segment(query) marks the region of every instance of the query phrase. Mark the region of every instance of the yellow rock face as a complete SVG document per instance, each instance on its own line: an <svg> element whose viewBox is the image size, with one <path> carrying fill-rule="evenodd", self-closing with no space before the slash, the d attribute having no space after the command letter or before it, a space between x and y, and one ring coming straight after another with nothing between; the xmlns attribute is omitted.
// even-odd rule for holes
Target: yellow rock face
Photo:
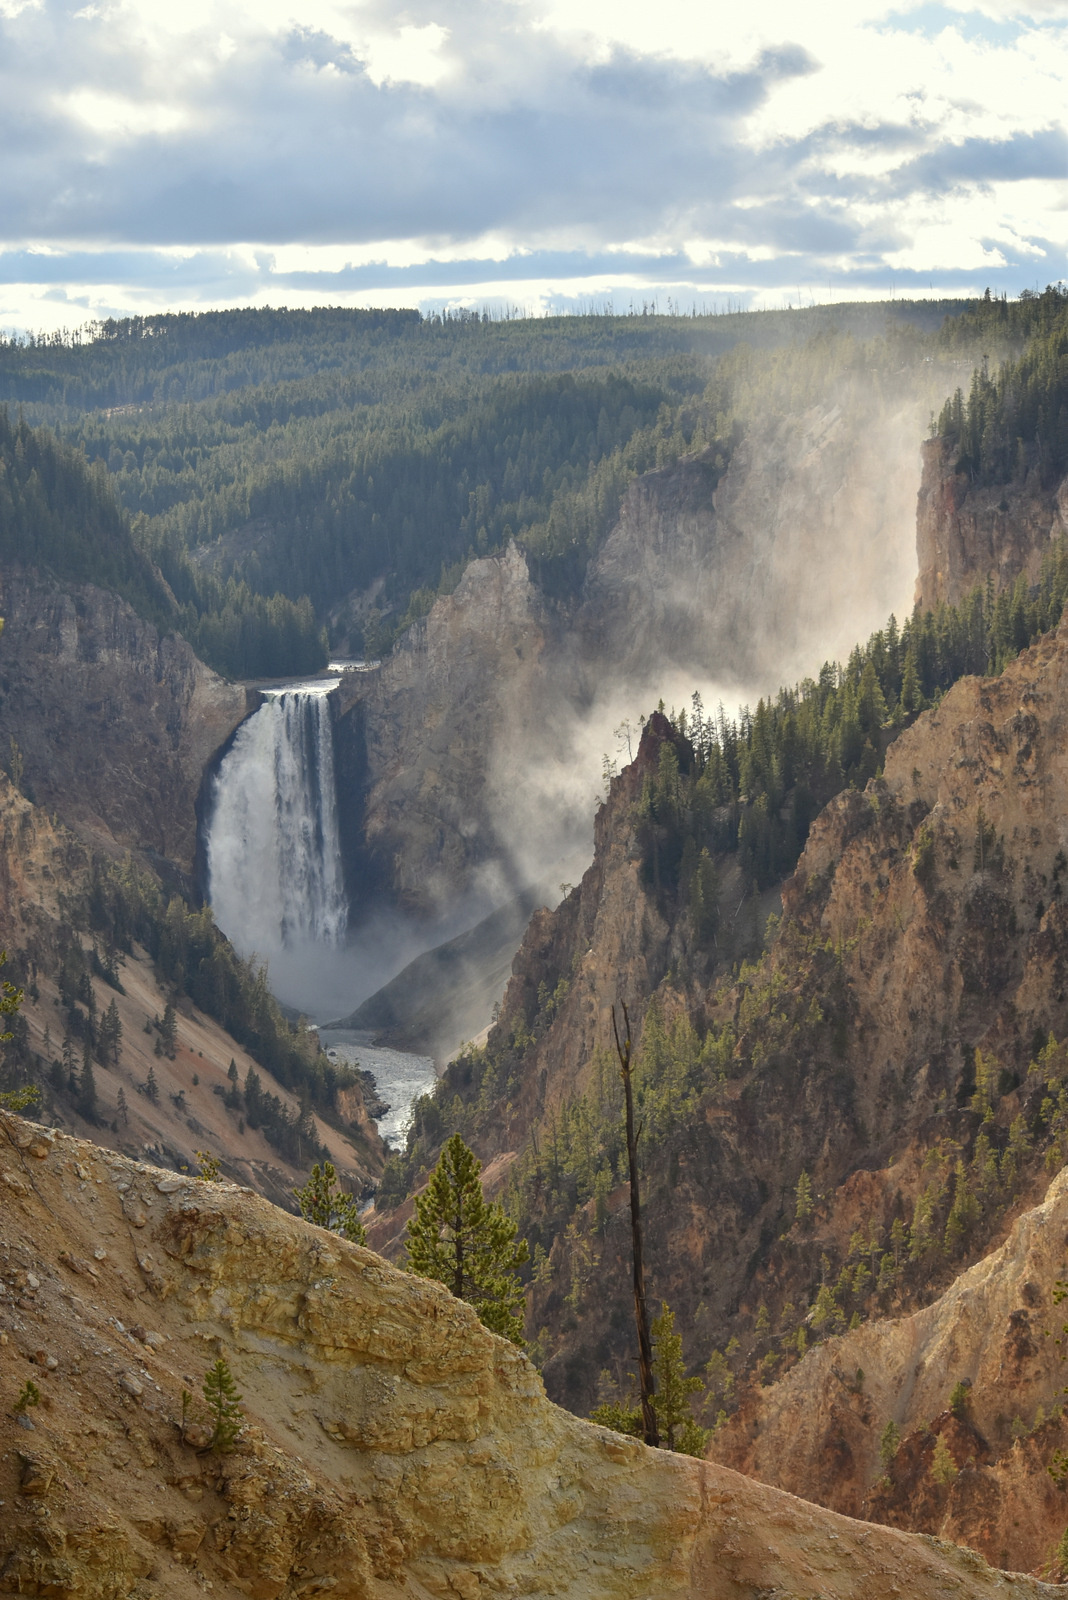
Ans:
<svg viewBox="0 0 1068 1600"><path fill-rule="evenodd" d="M0 1185L0 1390L7 1407L0 1423L0 1593L89 1600L208 1593L277 1600L328 1593L334 1599L519 1595L625 1600L770 1595L856 1598L1053 1594L1037 1581L994 1573L968 1551L842 1518L712 1464L658 1452L580 1421L548 1403L532 1364L439 1286L399 1273L376 1256L283 1213L250 1192L178 1177L65 1137L50 1137L5 1114L0 1121L0 1166L21 1181ZM200 1381L218 1355L225 1354L243 1398L246 1427L230 1454L199 1453L183 1440L204 1439ZM41 1401L12 1409L27 1378L37 1385Z"/></svg>

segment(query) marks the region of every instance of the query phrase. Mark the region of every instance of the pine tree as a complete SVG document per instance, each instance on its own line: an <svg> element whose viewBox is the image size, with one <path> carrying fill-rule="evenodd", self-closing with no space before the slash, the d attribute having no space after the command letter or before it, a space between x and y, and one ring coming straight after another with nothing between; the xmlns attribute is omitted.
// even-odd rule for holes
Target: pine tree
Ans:
<svg viewBox="0 0 1068 1600"><path fill-rule="evenodd" d="M687 1454L703 1454L708 1435L694 1423L690 1408L689 1396L701 1392L704 1386L700 1377L687 1377L682 1350L682 1338L674 1330L675 1314L663 1300L660 1313L652 1322L651 1332L656 1344L654 1363L656 1390L653 1401L659 1427L669 1450L680 1449Z"/></svg>
<svg viewBox="0 0 1068 1600"><path fill-rule="evenodd" d="M896 1455L901 1443L900 1429L892 1419L887 1422L880 1439L879 1454L884 1471L888 1471Z"/></svg>
<svg viewBox="0 0 1068 1600"><path fill-rule="evenodd" d="M17 1013L23 999L23 991L5 979L0 984L0 1018ZM0 968L4 965L7 958L6 951L0 951ZM12 1035L8 1032L0 1032L0 1041L10 1039Z"/></svg>
<svg viewBox="0 0 1068 1600"><path fill-rule="evenodd" d="M159 1089L153 1066L150 1066L144 1088L144 1092L154 1105L159 1103Z"/></svg>
<svg viewBox="0 0 1068 1600"><path fill-rule="evenodd" d="M337 1182L336 1171L331 1161L325 1161L322 1167L317 1163L313 1166L307 1183L303 1187L292 1190L302 1217L355 1243L362 1245L366 1243L366 1231L359 1218L357 1202L352 1194L345 1192Z"/></svg>
<svg viewBox="0 0 1068 1600"><path fill-rule="evenodd" d="M97 1093L92 1063L92 1051L88 1033L84 1041L81 1071L78 1079L77 1100L78 1111L87 1121L96 1122Z"/></svg>
<svg viewBox="0 0 1068 1600"><path fill-rule="evenodd" d="M116 1103L118 1115L125 1127L129 1122L128 1106L123 1087L119 1086Z"/></svg>
<svg viewBox="0 0 1068 1600"><path fill-rule="evenodd" d="M520 1313L524 1297L517 1269L530 1258L526 1241L515 1241L515 1226L498 1203L485 1202L479 1177L481 1164L457 1133L447 1141L425 1191L416 1199L415 1210L407 1229L408 1270L446 1285L456 1297L472 1303L485 1326L522 1346L523 1319Z"/></svg>
<svg viewBox="0 0 1068 1600"><path fill-rule="evenodd" d="M176 1014L173 1004L169 1001L165 1008L163 1018L160 1024L160 1053L173 1060L176 1053L177 1037Z"/></svg>
<svg viewBox="0 0 1068 1600"><path fill-rule="evenodd" d="M221 1355L206 1374L203 1384L203 1392L213 1426L209 1449L222 1453L230 1449L242 1427L241 1396L238 1392L226 1360Z"/></svg>
<svg viewBox="0 0 1068 1600"><path fill-rule="evenodd" d="M795 1191L795 1215L798 1222L805 1222L811 1215L814 1208L811 1181L807 1171L802 1170Z"/></svg>
<svg viewBox="0 0 1068 1600"><path fill-rule="evenodd" d="M936 1441L930 1472L932 1477L939 1485L947 1485L956 1478L958 1470L945 1440L940 1434Z"/></svg>
<svg viewBox="0 0 1068 1600"><path fill-rule="evenodd" d="M111 1065L117 1068L119 1063L122 1035L122 1027L116 1001L113 997L101 1021L100 1032L101 1058L104 1065Z"/></svg>

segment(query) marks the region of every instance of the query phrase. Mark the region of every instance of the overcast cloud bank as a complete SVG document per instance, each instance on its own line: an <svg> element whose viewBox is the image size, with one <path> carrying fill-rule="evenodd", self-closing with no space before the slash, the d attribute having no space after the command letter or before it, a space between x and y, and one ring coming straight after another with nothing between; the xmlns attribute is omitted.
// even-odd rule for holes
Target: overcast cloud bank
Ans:
<svg viewBox="0 0 1068 1600"><path fill-rule="evenodd" d="M973 6L844 4L812 16L774 0L755 0L743 18L708 17L688 0L666 0L656 8L573 0L565 8L523 0L419 0L403 9L376 1L356 7L309 0L298 25L283 4L190 4L169 15L146 0L0 0L0 119L7 155L0 183L0 325L43 328L124 311L231 304L517 304L530 311L596 304L740 305L1032 287L1063 277L1068 236L1068 7L1059 0Z"/></svg>

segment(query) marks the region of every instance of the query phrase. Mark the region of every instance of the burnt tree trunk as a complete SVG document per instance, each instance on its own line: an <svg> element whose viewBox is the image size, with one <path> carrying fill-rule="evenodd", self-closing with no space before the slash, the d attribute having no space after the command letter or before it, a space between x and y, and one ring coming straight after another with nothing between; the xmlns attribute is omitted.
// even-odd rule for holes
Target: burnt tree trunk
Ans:
<svg viewBox="0 0 1068 1600"><path fill-rule="evenodd" d="M631 1072L632 1058L632 1040L627 1007L621 1003L625 1032L621 1042L614 1007L612 1015L615 1044L624 1086L627 1149L628 1155L633 1264L633 1290L639 1354L640 1399L644 1440L647 1445L658 1448L660 1442L658 1426L653 1400L654 1388L652 1347L646 1306L637 1158L637 1142L641 1130L635 1131Z"/></svg>

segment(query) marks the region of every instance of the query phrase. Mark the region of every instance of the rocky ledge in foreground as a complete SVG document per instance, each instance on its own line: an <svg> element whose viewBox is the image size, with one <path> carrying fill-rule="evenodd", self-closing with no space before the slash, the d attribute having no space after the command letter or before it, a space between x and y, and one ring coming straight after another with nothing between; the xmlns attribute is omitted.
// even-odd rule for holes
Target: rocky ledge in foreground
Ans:
<svg viewBox="0 0 1068 1600"><path fill-rule="evenodd" d="M0 1114L0 1504L0 1593L84 1600L242 1594L261 1600L330 1594L334 1600L507 1595L587 1597L591 1600L815 1596L872 1600L939 1595L1032 1597L1060 1592L1030 1578L994 1572L972 1553L935 1540L851 1521L713 1464L658 1452L580 1421L548 1403L534 1367L439 1286L399 1273L375 1255L288 1216L247 1190L180 1177ZM243 1396L246 1426L231 1454L198 1453L204 1430L180 1425L183 1389L198 1393L204 1372L222 1353ZM40 1402L15 1409L26 1384L35 1384Z"/></svg>

